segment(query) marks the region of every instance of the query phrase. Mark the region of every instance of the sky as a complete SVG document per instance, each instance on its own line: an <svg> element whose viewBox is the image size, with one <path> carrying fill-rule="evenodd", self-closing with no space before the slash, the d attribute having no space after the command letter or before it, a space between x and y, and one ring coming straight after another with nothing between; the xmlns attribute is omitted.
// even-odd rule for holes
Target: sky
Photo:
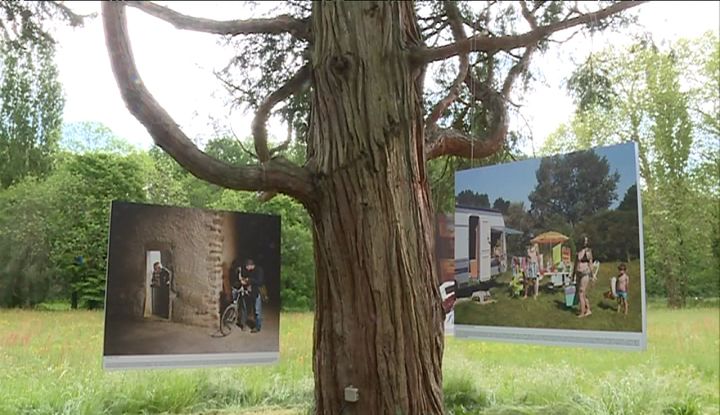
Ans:
<svg viewBox="0 0 720 415"><path fill-rule="evenodd" d="M223 87L211 72L226 65L234 51L218 46L217 36L175 29L171 25L130 7L128 13L128 28L137 65L146 86L188 135L200 143L216 135L210 120L215 119L228 120L233 131L240 137L249 137L252 114L243 115L238 110L231 114L225 105ZM88 20L83 28L57 27L56 35L59 45L56 57L66 99L64 116L66 122L99 121L136 146L150 148L152 140L146 130L126 109L111 71L100 17ZM523 118L515 117L510 121L533 137L521 145L521 151L531 157L541 147L544 139L562 123L570 119L574 106L564 87L564 81L578 63L585 59L591 51L598 51L610 43L619 44L628 41L628 36L602 32L591 37L578 36L542 56L536 56L531 63L533 70L544 75L521 100ZM720 2L653 2L634 8L639 16L639 26L632 30L649 30L657 41L671 41L681 37L696 37L708 30L718 32L720 25ZM254 15L249 8L235 2L172 2L172 8L183 13L214 19L246 18ZM79 13L99 12L99 2L69 2L65 5ZM269 126L270 142L280 142L285 136L287 128L272 119ZM569 33L560 32L558 39Z"/></svg>
<svg viewBox="0 0 720 415"><path fill-rule="evenodd" d="M479 194L487 194L491 204L498 198L517 203L523 203L527 210L531 205L528 197L537 185L536 172L540 164L541 158L520 161L472 169L455 172L455 195L465 190L471 190ZM637 183L637 169L635 152L633 142L598 148L594 150L599 156L607 159L610 169L610 173L617 172L619 176L616 189L616 198L610 205L611 210L616 208L622 200L628 188Z"/></svg>

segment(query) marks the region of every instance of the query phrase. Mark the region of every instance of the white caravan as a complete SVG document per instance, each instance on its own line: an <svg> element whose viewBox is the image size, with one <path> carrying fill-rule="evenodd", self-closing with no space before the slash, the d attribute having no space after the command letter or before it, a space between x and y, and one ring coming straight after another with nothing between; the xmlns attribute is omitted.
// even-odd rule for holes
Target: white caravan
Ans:
<svg viewBox="0 0 720 415"><path fill-rule="evenodd" d="M520 234L521 232L512 229L506 228L502 212L492 209L456 206L454 230L455 234L455 278L459 286L463 286L472 281L486 282L494 276L506 270L507 263L507 253L506 234ZM497 252L493 253L493 245L490 241L494 242Z"/></svg>

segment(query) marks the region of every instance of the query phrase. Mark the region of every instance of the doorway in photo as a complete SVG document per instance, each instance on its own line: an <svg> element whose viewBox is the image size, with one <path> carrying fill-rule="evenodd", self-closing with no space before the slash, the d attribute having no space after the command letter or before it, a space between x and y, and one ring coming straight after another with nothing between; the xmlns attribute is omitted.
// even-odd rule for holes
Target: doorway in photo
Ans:
<svg viewBox="0 0 720 415"><path fill-rule="evenodd" d="M158 250L148 250L146 253L146 287L144 315L145 318L153 317L165 319L170 319L170 272L164 265L162 252Z"/></svg>

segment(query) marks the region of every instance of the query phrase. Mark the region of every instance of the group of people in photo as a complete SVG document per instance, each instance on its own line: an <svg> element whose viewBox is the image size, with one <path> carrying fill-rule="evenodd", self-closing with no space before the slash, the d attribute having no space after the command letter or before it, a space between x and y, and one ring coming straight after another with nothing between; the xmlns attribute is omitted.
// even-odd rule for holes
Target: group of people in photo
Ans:
<svg viewBox="0 0 720 415"><path fill-rule="evenodd" d="M584 318L592 315L591 304L589 297L589 293L593 285L597 280L598 269L593 269L595 263L589 238L584 235L575 256L572 268L565 269L571 277L568 285L574 285L579 318ZM522 299L527 299L530 294L536 300L540 293L540 280L543 276L543 256L539 251L538 244L530 243L526 250L526 256L512 258L512 270L514 275L520 275L521 279L514 279L510 286L518 297L522 292ZM611 287L605 294L606 298L617 300L617 313L622 312L627 315L629 306L628 301L629 277L626 263L620 263L617 276L611 279ZM563 263L558 265L563 268Z"/></svg>
<svg viewBox="0 0 720 415"><path fill-rule="evenodd" d="M248 259L238 265L238 260L233 266L230 277L233 302L238 302L238 308L240 315L236 325L243 330L250 329L251 333L261 332L263 319L262 304L268 300L268 296L263 269L255 264L254 259ZM170 271L158 261L153 263L153 268L150 286L153 291L153 314L168 318L167 312L169 299L168 295L172 279Z"/></svg>

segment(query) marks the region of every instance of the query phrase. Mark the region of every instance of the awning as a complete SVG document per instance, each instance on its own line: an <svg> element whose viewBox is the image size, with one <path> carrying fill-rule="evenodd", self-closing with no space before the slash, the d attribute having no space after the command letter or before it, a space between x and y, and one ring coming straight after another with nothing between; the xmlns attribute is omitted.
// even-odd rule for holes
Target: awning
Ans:
<svg viewBox="0 0 720 415"><path fill-rule="evenodd" d="M507 227L504 227L495 226L491 227L491 231L506 233L504 234L511 235L520 235L524 232L517 230Z"/></svg>

